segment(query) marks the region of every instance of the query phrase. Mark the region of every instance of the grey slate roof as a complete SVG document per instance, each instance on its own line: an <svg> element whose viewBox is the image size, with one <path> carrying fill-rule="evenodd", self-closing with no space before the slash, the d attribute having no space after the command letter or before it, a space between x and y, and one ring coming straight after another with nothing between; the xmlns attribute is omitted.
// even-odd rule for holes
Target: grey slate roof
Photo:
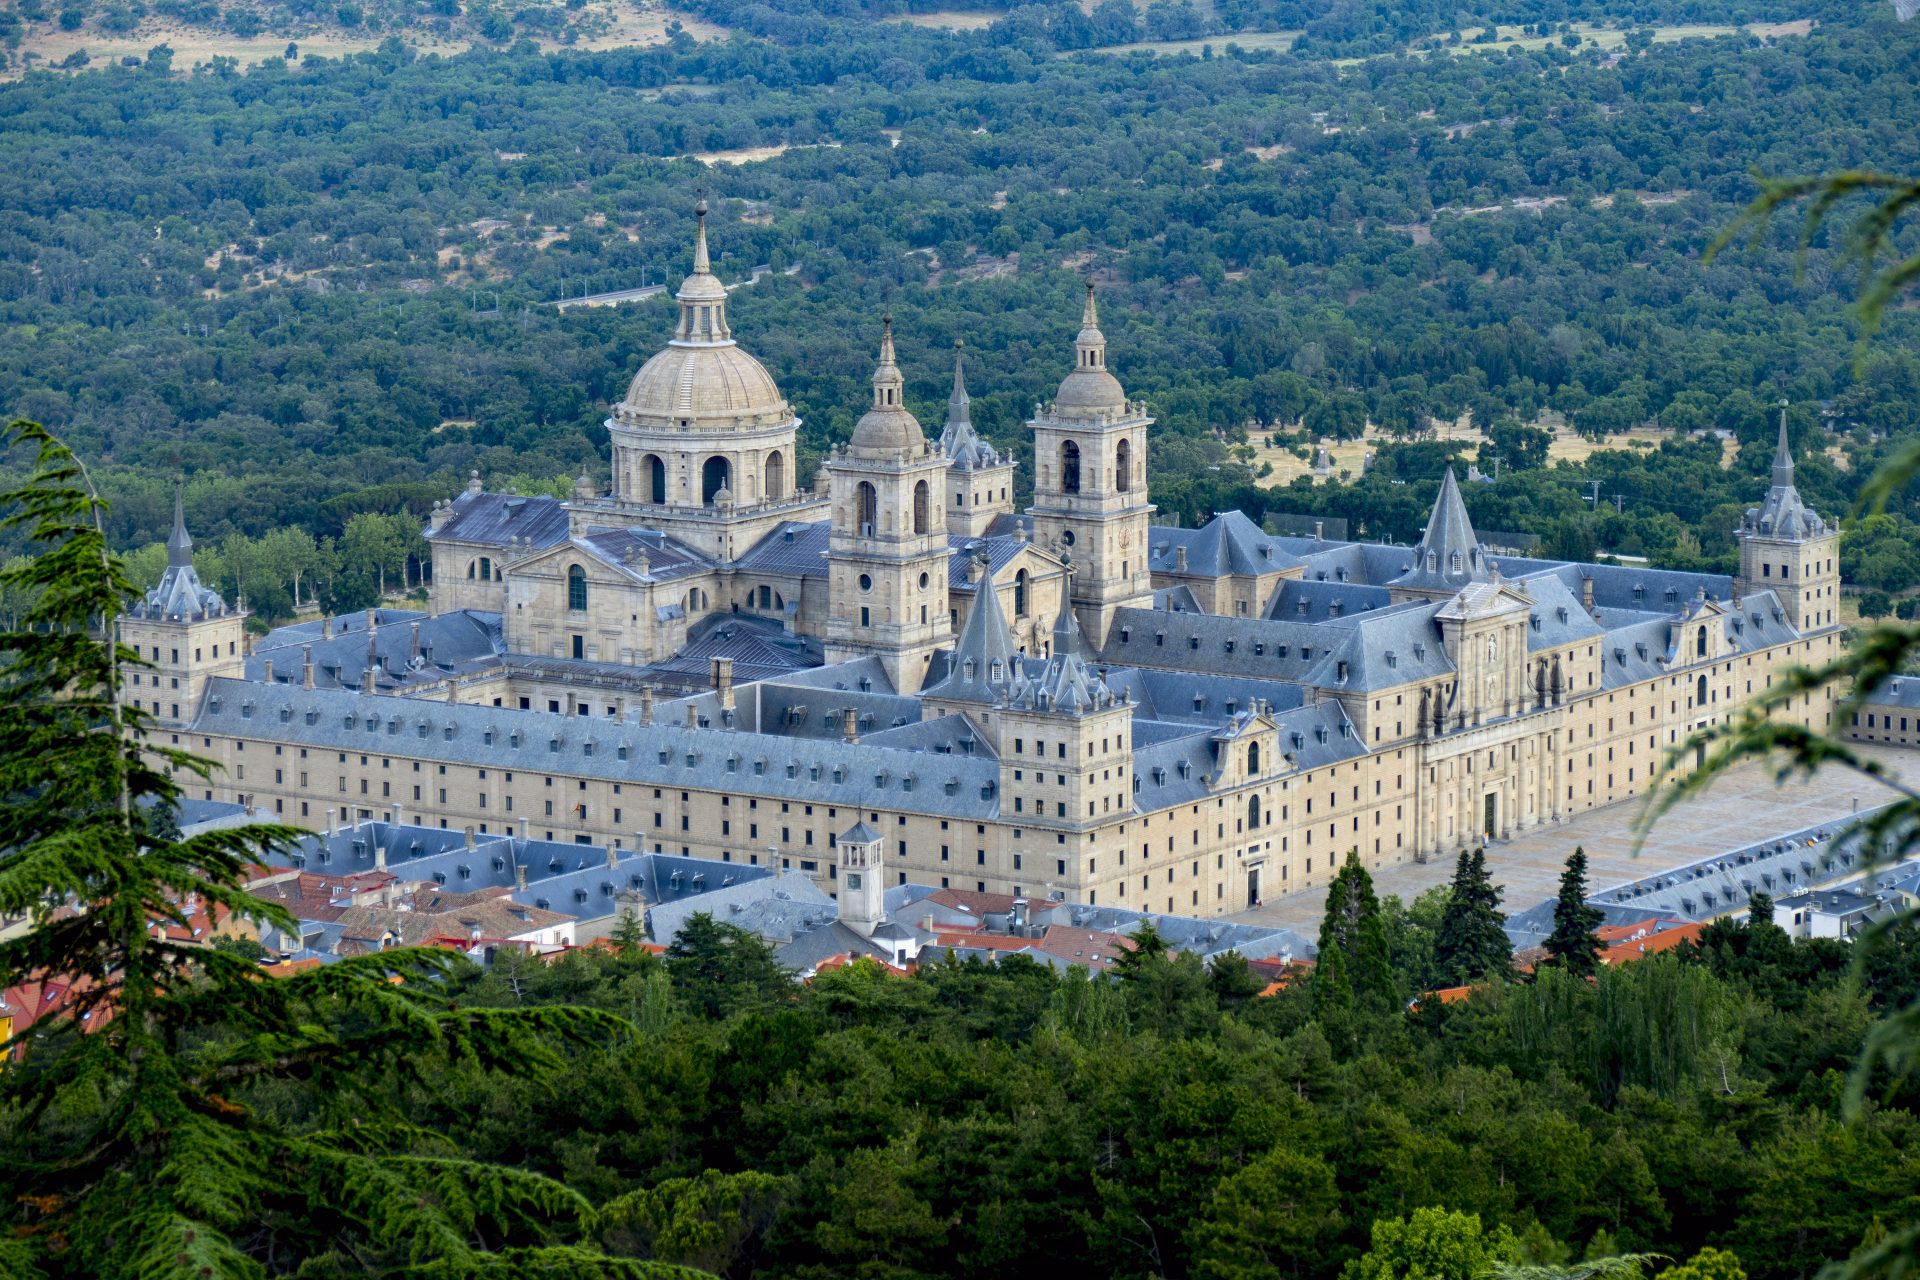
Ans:
<svg viewBox="0 0 1920 1280"><path fill-rule="evenodd" d="M1776 452L1772 465L1771 486L1761 505L1747 511L1743 520L1743 530L1760 537L1795 541L1823 535L1828 531L1826 522L1802 501L1794 483L1794 464L1789 446L1785 407L1781 412Z"/></svg>
<svg viewBox="0 0 1920 1280"><path fill-rule="evenodd" d="M1234 509L1218 513L1204 525L1193 530L1158 525L1150 530L1148 563L1152 572L1164 574L1186 573L1199 576L1256 575L1276 572L1298 562L1279 538L1266 534L1241 511ZM1186 551L1186 569L1177 568L1179 550Z"/></svg>
<svg viewBox="0 0 1920 1280"><path fill-rule="evenodd" d="M736 567L744 573L762 573L785 576L816 576L824 579L827 573L826 557L831 533L830 521L784 521L736 560Z"/></svg>
<svg viewBox="0 0 1920 1280"><path fill-rule="evenodd" d="M358 689L369 664L375 671L377 689L385 691L413 684L431 683L496 667L505 653L500 614L462 610L434 616L414 611L379 609L377 627L369 628L365 613L333 618L330 638L322 621L308 621L276 629L261 640L244 665L248 679L264 680L266 664L272 662L274 683L299 685L304 678L303 667L310 653L317 687Z"/></svg>
<svg viewBox="0 0 1920 1280"><path fill-rule="evenodd" d="M696 898L653 904L647 912L648 930L654 941L670 947L688 921L696 914L708 914L718 922L730 924L769 939L789 940L802 933L821 928L836 918L837 910L832 899L815 885L811 877L802 873L781 872L714 890Z"/></svg>
<svg viewBox="0 0 1920 1280"><path fill-rule="evenodd" d="M659 531L640 528L613 529L597 527L572 540L573 547L637 582L667 581L712 571L718 566L698 551Z"/></svg>
<svg viewBox="0 0 1920 1280"><path fill-rule="evenodd" d="M990 581L1029 544L1018 536L989 536L973 537L949 535L949 590L970 594L976 590L976 584L969 581L967 576L970 563L977 558L985 562L986 571L981 581Z"/></svg>
<svg viewBox="0 0 1920 1280"><path fill-rule="evenodd" d="M1431 517L1413 552L1411 567L1394 580L1394 585L1425 590L1457 590L1471 582L1485 582L1490 571L1489 559L1474 533L1451 464L1446 468Z"/></svg>
<svg viewBox="0 0 1920 1280"><path fill-rule="evenodd" d="M833 741L792 739L664 723L647 726L512 708L443 703L334 690L312 690L219 678L212 681L192 729L339 750L400 754L427 760L670 785L681 775L740 794L872 809L911 807L916 812L975 819L995 816L1000 810L996 761Z"/></svg>
<svg viewBox="0 0 1920 1280"><path fill-rule="evenodd" d="M995 590L981 591L954 646L946 677L922 692L926 696L996 705L1005 701L1015 672L1012 638Z"/></svg>
<svg viewBox="0 0 1920 1280"><path fill-rule="evenodd" d="M1884 706L1895 706L1911 709L1920 709L1920 678L1910 677L1894 677L1872 691L1864 700L1867 705Z"/></svg>
<svg viewBox="0 0 1920 1280"><path fill-rule="evenodd" d="M551 497L532 497L470 490L453 499L451 516L441 528L424 531L428 540L469 543L503 548L516 539L525 539L534 550L549 547L567 539L568 517L563 503Z"/></svg>
<svg viewBox="0 0 1920 1280"><path fill-rule="evenodd" d="M978 435L970 419L970 400L965 387L961 346L956 342L953 388L949 398L946 420L939 442L939 448L955 468L964 471L983 470L1001 465L1006 461L1000 453Z"/></svg>
<svg viewBox="0 0 1920 1280"><path fill-rule="evenodd" d="M1280 581L1264 611L1265 618L1280 621L1321 622L1389 606L1392 602L1390 593L1385 587L1349 582L1288 579Z"/></svg>

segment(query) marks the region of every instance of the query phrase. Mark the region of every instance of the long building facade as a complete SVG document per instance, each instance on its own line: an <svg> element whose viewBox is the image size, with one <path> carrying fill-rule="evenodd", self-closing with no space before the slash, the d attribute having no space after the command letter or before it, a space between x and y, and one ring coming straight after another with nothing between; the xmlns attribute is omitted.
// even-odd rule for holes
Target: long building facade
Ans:
<svg viewBox="0 0 1920 1280"><path fill-rule="evenodd" d="M1430 857L1644 795L1662 760L1695 729L1733 715L1790 668L1837 655L1837 531L1799 499L1783 423L1770 489L1738 529L1742 572L1733 577L1495 556L1479 543L1451 472L1416 547L1268 535L1236 511L1191 530L1152 524L1146 476L1151 417L1113 375L1091 290L1059 396L1036 412L1034 506L1013 511L1012 464L973 431L958 360L945 430L933 441L905 406L889 328L882 331L872 407L807 490L794 484L796 416L764 369L732 341L725 291L709 272L703 209L674 339L641 370L608 423L614 462L607 488L583 477L571 502L489 493L478 480L431 514L435 597L428 613L389 610L280 628L237 658L238 616L194 578L183 519L165 579L125 622L124 638L154 660L127 684L170 741L220 766L204 794L312 828L365 816L798 870L838 888L840 836L864 824L861 848L880 837L888 881L1185 914L1221 914L1325 883L1350 850L1372 866ZM1812 693L1781 714L1824 727L1832 701Z"/></svg>

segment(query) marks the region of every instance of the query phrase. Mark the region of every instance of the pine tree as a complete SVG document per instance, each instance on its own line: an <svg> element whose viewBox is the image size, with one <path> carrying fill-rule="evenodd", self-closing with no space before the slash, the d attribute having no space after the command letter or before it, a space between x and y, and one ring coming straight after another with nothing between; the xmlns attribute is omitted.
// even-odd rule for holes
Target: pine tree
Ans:
<svg viewBox="0 0 1920 1280"><path fill-rule="evenodd" d="M1511 969L1512 950L1498 906L1504 892L1500 886L1492 885L1486 868L1484 846L1460 853L1445 910L1437 933L1434 962L1445 980L1456 985L1505 977Z"/></svg>
<svg viewBox="0 0 1920 1280"><path fill-rule="evenodd" d="M1604 918L1602 912L1586 904L1587 859L1583 847L1577 846L1569 858L1562 876L1554 912L1554 928L1544 944L1549 963L1561 965L1570 972L1585 977L1594 975L1605 947L1595 932Z"/></svg>
<svg viewBox="0 0 1920 1280"><path fill-rule="evenodd" d="M1330 886L1318 942L1313 998L1316 1014L1346 1008L1380 1013L1397 1007L1399 998L1389 957L1385 931L1371 877L1359 861L1357 850L1352 852Z"/></svg>
<svg viewBox="0 0 1920 1280"><path fill-rule="evenodd" d="M565 1185L522 1171L461 1161L409 1122L402 1100L458 1067L529 1077L561 1067L554 1045L626 1034L616 1018L575 1009L461 1010L447 1000L445 984L465 962L442 952L396 951L337 963L291 978L271 978L240 954L169 941L153 922L184 923L184 901L289 926L289 916L245 891L247 868L296 839L292 828L259 826L182 837L165 819L180 799L174 776L209 777L209 765L148 736L145 716L119 699L120 670L140 657L114 640L130 586L101 529L103 507L78 459L43 427L16 421L7 434L38 451L37 474L0 498L0 528L25 531L41 551L5 570L6 584L38 595L15 629L0 637L0 915L29 915L32 927L0 944L0 985L39 975L70 982L71 1002L35 1027L21 1060L0 1073L0 1162L9 1174L0 1207L0 1265L27 1276L249 1277L275 1273L606 1277L690 1274L603 1255L579 1242L593 1239L595 1210ZM254 1105L269 1095L299 1098L289 1122Z"/></svg>

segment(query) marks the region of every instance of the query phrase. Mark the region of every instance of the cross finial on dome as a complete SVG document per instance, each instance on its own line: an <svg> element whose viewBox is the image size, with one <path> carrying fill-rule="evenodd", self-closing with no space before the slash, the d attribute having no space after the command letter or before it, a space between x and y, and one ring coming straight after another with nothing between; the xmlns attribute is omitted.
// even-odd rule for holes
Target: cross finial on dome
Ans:
<svg viewBox="0 0 1920 1280"><path fill-rule="evenodd" d="M694 261L694 272L703 274L710 272L710 262L708 250L705 223L708 211L708 205L702 193L696 204L694 210L696 218L696 239Z"/></svg>

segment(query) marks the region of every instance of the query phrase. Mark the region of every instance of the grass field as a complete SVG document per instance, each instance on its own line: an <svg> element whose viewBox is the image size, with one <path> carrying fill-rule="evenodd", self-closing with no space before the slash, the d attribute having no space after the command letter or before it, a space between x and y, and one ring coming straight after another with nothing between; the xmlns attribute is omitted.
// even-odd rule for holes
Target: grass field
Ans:
<svg viewBox="0 0 1920 1280"><path fill-rule="evenodd" d="M794 145L785 143L773 145L697 153L692 153L681 158L693 159L710 166L721 164L739 165L770 160L786 153L791 150L818 147L838 148L841 144L837 142Z"/></svg>
<svg viewBox="0 0 1920 1280"><path fill-rule="evenodd" d="M1707 24L1686 24L1653 28L1655 43L1670 43L1692 38L1715 38L1749 33L1764 38L1777 38L1809 35L1812 25L1810 18L1777 24L1751 24L1745 27ZM1463 42L1456 46L1444 46L1451 53L1500 52L1510 48L1538 49L1563 42L1560 35L1542 36L1522 34L1522 29L1516 26L1497 27L1497 41L1493 43L1470 43L1482 29L1462 31ZM1606 50L1624 48L1626 33L1624 29L1578 23L1572 24L1572 33L1579 36L1584 43Z"/></svg>
<svg viewBox="0 0 1920 1280"><path fill-rule="evenodd" d="M886 20L906 25L937 29L971 31L983 29L1005 14L992 11L976 11L951 10L927 13L901 15Z"/></svg>
<svg viewBox="0 0 1920 1280"><path fill-rule="evenodd" d="M1200 55L1204 47L1210 47L1216 55L1225 55L1229 43L1245 50L1287 50L1301 36L1299 31L1276 32L1246 33L1179 41L1141 42L1070 51L1059 55L1065 57L1081 54L1120 54L1144 52L1158 56L1173 56L1181 54Z"/></svg>
<svg viewBox="0 0 1920 1280"><path fill-rule="evenodd" d="M1550 461L1582 462L1598 451L1656 447L1668 434L1658 427L1644 427L1596 441L1563 427L1542 423L1553 430L1554 439L1548 450ZM1287 448L1273 448L1257 437L1250 441L1255 449L1254 468L1270 461L1274 471L1259 482L1268 487L1285 486L1297 477L1313 475L1312 460L1302 461ZM1364 452L1400 443L1396 437L1375 432L1371 427L1361 440L1329 442L1328 447L1334 478L1346 470L1349 479L1359 478ZM1484 439L1477 431L1457 423L1443 425L1436 430L1434 438L1476 448ZM1729 465L1738 446L1729 441L1722 465Z"/></svg>
<svg viewBox="0 0 1920 1280"><path fill-rule="evenodd" d="M218 57L232 57L244 68L263 61L281 58L289 42L296 45L301 56L341 57L374 49L392 32L354 34L337 28L286 31L249 38L151 16L130 33L108 34L91 21L76 32L61 31L53 23L32 23L18 53L34 55L33 66L57 65L78 51L85 51L95 66L128 57L144 58L151 48L164 44L173 49L175 73L183 74ZM664 44L669 25L677 20L690 37L703 41L725 38L727 29L670 10L614 0L608 30L568 47L598 50ZM440 41L420 32L404 32L401 38L420 53L456 54L469 50L475 42L463 39ZM18 65L0 76L16 77L22 69ZM559 47L556 42L542 41L548 47Z"/></svg>

